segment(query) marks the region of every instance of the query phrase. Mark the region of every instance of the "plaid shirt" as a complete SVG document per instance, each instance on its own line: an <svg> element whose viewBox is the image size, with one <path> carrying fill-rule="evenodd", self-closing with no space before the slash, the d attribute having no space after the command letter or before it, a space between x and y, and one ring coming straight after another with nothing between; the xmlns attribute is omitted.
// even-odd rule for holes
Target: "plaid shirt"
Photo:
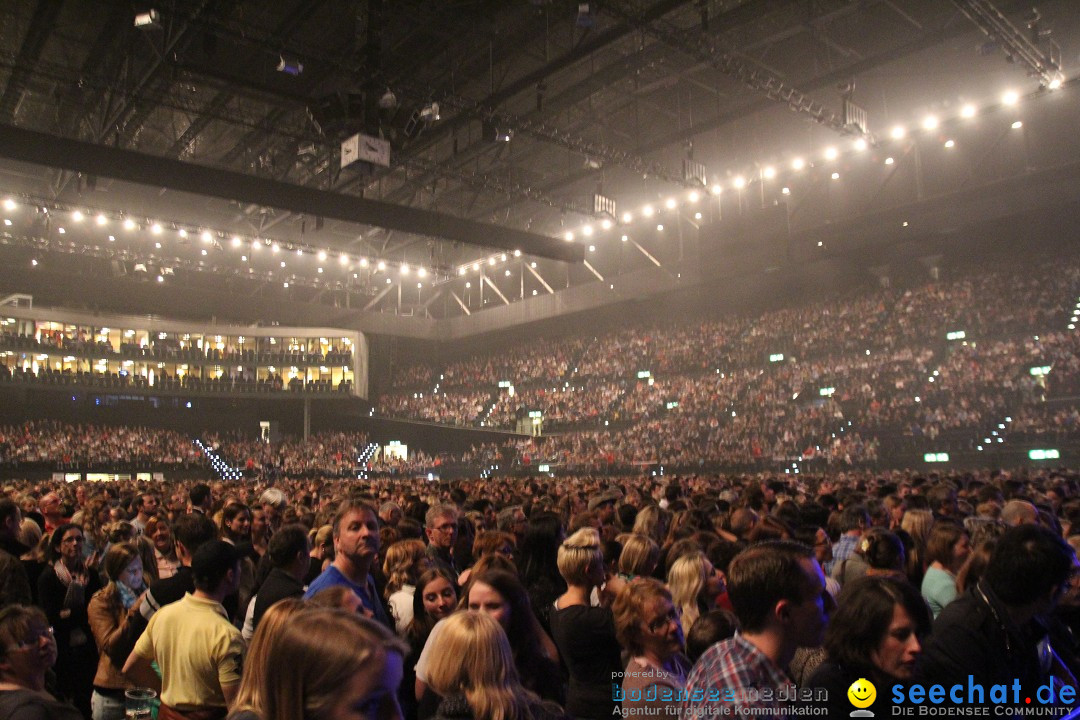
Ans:
<svg viewBox="0 0 1080 720"><path fill-rule="evenodd" d="M826 563L823 569L827 577L831 577L835 566L853 555L861 535L855 534L843 533L832 548L832 560Z"/></svg>
<svg viewBox="0 0 1080 720"><path fill-rule="evenodd" d="M736 714L746 708L778 710L789 705L796 696L796 687L784 671L752 644L737 633L733 638L721 642L709 648L693 667L686 686L687 699L683 707L683 718L706 718L720 713L719 708L730 702ZM783 717L780 711L774 714L754 712L754 717L767 719Z"/></svg>

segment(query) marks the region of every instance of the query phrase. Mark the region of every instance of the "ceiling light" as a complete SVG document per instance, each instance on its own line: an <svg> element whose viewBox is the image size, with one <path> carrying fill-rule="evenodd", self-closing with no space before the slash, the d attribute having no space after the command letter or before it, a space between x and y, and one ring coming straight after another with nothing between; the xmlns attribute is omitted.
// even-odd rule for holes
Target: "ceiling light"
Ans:
<svg viewBox="0 0 1080 720"><path fill-rule="evenodd" d="M623 223L627 224L631 222L633 218L631 212L624 212L621 219Z"/></svg>
<svg viewBox="0 0 1080 720"><path fill-rule="evenodd" d="M494 257L492 257L488 259L488 264L489 266L493 266L497 263Z"/></svg>
<svg viewBox="0 0 1080 720"><path fill-rule="evenodd" d="M669 210L677 208L677 202L674 198L670 198L666 200L665 205Z"/></svg>
<svg viewBox="0 0 1080 720"><path fill-rule="evenodd" d="M188 234L186 230L182 228L178 231L178 233L179 237L183 238L187 238Z"/></svg>
<svg viewBox="0 0 1080 720"><path fill-rule="evenodd" d="M711 188L711 193L715 196L721 195L722 191L722 186L718 184L714 184Z"/></svg>
<svg viewBox="0 0 1080 720"><path fill-rule="evenodd" d="M419 267L417 271L417 275L422 278L426 277L427 273L426 269L422 267Z"/></svg>
<svg viewBox="0 0 1080 720"><path fill-rule="evenodd" d="M379 261L377 265L377 270L382 271L386 270L386 265L384 261Z"/></svg>
<svg viewBox="0 0 1080 720"><path fill-rule="evenodd" d="M6 198L3 202L4 209L10 211L14 211L18 207L16 202L10 198Z"/></svg>
<svg viewBox="0 0 1080 720"><path fill-rule="evenodd" d="M664 229L664 225L662 224L658 224L657 227L657 231L658 231L662 232Z"/></svg>
<svg viewBox="0 0 1080 720"><path fill-rule="evenodd" d="M894 158L890 157L887 157L884 162L885 164L890 166L894 164Z"/></svg>
<svg viewBox="0 0 1080 720"><path fill-rule="evenodd" d="M792 168L796 171L800 171L804 169L805 165L805 160L801 158L795 158L792 162Z"/></svg>
<svg viewBox="0 0 1080 720"><path fill-rule="evenodd" d="M956 145L955 144L954 140L950 139L944 143L944 147L947 148L952 148Z"/></svg>
<svg viewBox="0 0 1080 720"><path fill-rule="evenodd" d="M773 179L776 175L776 171L774 167L770 166L766 166L762 171L762 174L765 179Z"/></svg>
<svg viewBox="0 0 1080 720"><path fill-rule="evenodd" d="M366 257L361 257L359 261L360 267L364 268L368 267L368 261Z"/></svg>
<svg viewBox="0 0 1080 720"><path fill-rule="evenodd" d="M123 225L124 229L130 231L136 229L136 223L129 218L124 220Z"/></svg>
<svg viewBox="0 0 1080 720"><path fill-rule="evenodd" d="M906 133L905 127L898 125L893 127L890 133L891 137L896 140L902 139Z"/></svg>
<svg viewBox="0 0 1080 720"><path fill-rule="evenodd" d="M407 263L402 263L400 267L400 274L405 275L409 273L410 269Z"/></svg>
<svg viewBox="0 0 1080 720"><path fill-rule="evenodd" d="M596 248L595 249L595 245L589 245L588 247L588 251L591 252L595 252Z"/></svg>
<svg viewBox="0 0 1080 720"><path fill-rule="evenodd" d="M937 129L939 122L937 117L932 115L928 115L923 119L922 126L925 130L930 131Z"/></svg>
<svg viewBox="0 0 1080 720"><path fill-rule="evenodd" d="M840 178L840 174L837 172L833 172L831 176L832 180L837 180Z"/></svg>
<svg viewBox="0 0 1080 720"><path fill-rule="evenodd" d="M582 234L587 237L593 235L593 229L590 225L586 225L581 228Z"/></svg>
<svg viewBox="0 0 1080 720"><path fill-rule="evenodd" d="M80 211L76 210L72 212L72 220L75 222L81 222L84 218L84 214Z"/></svg>
<svg viewBox="0 0 1080 720"><path fill-rule="evenodd" d="M830 161L835 160L838 156L838 152L837 148L833 147L828 147L824 152L825 159Z"/></svg>
<svg viewBox="0 0 1080 720"><path fill-rule="evenodd" d="M786 187L783 187L781 191L783 195L787 196L791 194L790 188Z"/></svg>
<svg viewBox="0 0 1080 720"><path fill-rule="evenodd" d="M200 236L204 243L211 243L213 239L212 234L208 231L204 230Z"/></svg>
<svg viewBox="0 0 1080 720"><path fill-rule="evenodd" d="M863 138L857 138L853 144L854 148L858 151L864 151L867 149L868 145L867 141Z"/></svg>
<svg viewBox="0 0 1080 720"><path fill-rule="evenodd" d="M700 194L696 191L691 191L688 196L689 202L694 203L698 202L700 198Z"/></svg>
<svg viewBox="0 0 1080 720"><path fill-rule="evenodd" d="M977 113L977 109L975 105L971 104L965 104L961 110L961 117L966 118L973 118Z"/></svg>
<svg viewBox="0 0 1080 720"><path fill-rule="evenodd" d="M737 189L743 189L746 185L746 181L744 177L740 175L735 177L733 181L733 186Z"/></svg>
<svg viewBox="0 0 1080 720"><path fill-rule="evenodd" d="M601 223L602 230L609 230L612 226L612 222L608 219L604 219ZM520 255L520 251L517 251L516 256Z"/></svg>
<svg viewBox="0 0 1080 720"><path fill-rule="evenodd" d="M1022 121L1018 120L1012 123L1011 128L1014 129L1018 129L1022 128L1023 124Z"/></svg>
<svg viewBox="0 0 1080 720"><path fill-rule="evenodd" d="M642 215L646 217L652 217L654 213L654 209L651 205L647 205L642 208Z"/></svg>
<svg viewBox="0 0 1080 720"><path fill-rule="evenodd" d="M325 261L327 258L327 251L323 250L318 252L318 259L321 261Z"/></svg>
<svg viewBox="0 0 1080 720"><path fill-rule="evenodd" d="M571 242L574 240L574 233L571 231L567 231L564 236L566 242Z"/></svg>
<svg viewBox="0 0 1080 720"><path fill-rule="evenodd" d="M1002 103L1007 106L1011 106L1017 104L1019 100L1019 96L1017 92L1013 91L1008 91L1002 95Z"/></svg>

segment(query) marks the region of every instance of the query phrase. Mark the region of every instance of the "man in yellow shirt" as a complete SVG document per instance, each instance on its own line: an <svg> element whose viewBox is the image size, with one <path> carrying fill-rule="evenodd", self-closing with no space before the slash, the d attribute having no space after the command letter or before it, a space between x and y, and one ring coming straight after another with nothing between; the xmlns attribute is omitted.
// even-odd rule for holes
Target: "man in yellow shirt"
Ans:
<svg viewBox="0 0 1080 720"><path fill-rule="evenodd" d="M181 600L161 608L151 619L124 666L124 674L136 684L159 689L162 705L160 718L182 717L191 720L214 720L224 718L236 695L240 680L242 655L244 644L240 633L230 622L221 601L238 589L240 575L239 556L233 544L215 540L204 544L194 554L191 565L196 590ZM150 665L157 661L163 675L160 681Z"/></svg>

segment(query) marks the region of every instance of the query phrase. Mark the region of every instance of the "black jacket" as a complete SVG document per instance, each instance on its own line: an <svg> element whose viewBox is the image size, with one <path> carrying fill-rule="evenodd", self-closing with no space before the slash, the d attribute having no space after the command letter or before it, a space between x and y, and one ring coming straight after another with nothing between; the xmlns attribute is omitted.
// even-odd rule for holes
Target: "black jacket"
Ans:
<svg viewBox="0 0 1080 720"><path fill-rule="evenodd" d="M1034 697L1039 686L1049 681L1049 673L1042 666L1038 645L1048 634L1042 623L1034 619L1022 626L1016 625L1010 618L1007 608L983 580L945 607L934 623L932 633L925 646L916 680L926 686L941 685L947 690L956 684L963 685L964 705L987 707L995 704L990 697L990 686L998 684L1009 686L1009 705L1012 706L1012 686L1015 680L1021 681L1020 704L1024 704L1024 697ZM984 694L981 703L977 695L972 698L977 702L967 703L968 675L974 683L983 685ZM954 704L946 697L945 704Z"/></svg>
<svg viewBox="0 0 1080 720"><path fill-rule="evenodd" d="M274 568L260 587L256 596L253 614L253 628L257 628L259 621L267 609L281 600L293 597L302 597L304 590L304 586L301 581L297 579L281 568Z"/></svg>

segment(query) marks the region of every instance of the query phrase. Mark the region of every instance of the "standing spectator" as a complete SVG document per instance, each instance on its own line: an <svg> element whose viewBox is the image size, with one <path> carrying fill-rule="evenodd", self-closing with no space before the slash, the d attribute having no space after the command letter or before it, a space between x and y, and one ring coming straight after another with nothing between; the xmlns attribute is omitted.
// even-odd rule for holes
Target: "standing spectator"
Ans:
<svg viewBox="0 0 1080 720"><path fill-rule="evenodd" d="M138 612L138 595L144 588L142 562L135 545L130 543L113 544L106 553L103 562L104 571L109 581L105 587L92 596L88 609L89 620L100 655L93 683L94 687L91 701L93 712L93 720L121 720L124 716L124 690L131 686L111 660L108 654L115 639L122 636L126 625Z"/></svg>
<svg viewBox="0 0 1080 720"><path fill-rule="evenodd" d="M405 630L412 621L413 603L418 577L433 564L425 552L424 543L418 539L399 540L388 548L384 565L384 573L387 579L385 590L389 612L394 622L394 627L398 635L404 635Z"/></svg>
<svg viewBox="0 0 1080 720"><path fill-rule="evenodd" d="M554 716L540 704L539 698L521 685L508 641L498 622L483 613L468 612L456 614L447 619L432 649L433 659L429 673L432 689L442 697L435 716L439 720L474 718L487 718L503 720L547 720Z"/></svg>
<svg viewBox="0 0 1080 720"><path fill-rule="evenodd" d="M83 720L83 715L74 707L51 697L45 690L45 675L57 658L56 642L46 617L39 608L20 605L11 605L0 610L0 717L33 720Z"/></svg>
<svg viewBox="0 0 1080 720"><path fill-rule="evenodd" d="M925 648L923 662L916 678L921 682L948 686L965 682L973 675L985 689L994 684L1020 684L1020 697L1035 697L1037 688L1049 682L1054 674L1062 675L1049 655L1046 628L1040 619L1056 607L1072 575L1080 570L1075 553L1065 541L1051 531L1036 525L1022 525L1007 530L999 539L982 579L940 613ZM988 706L993 704L990 696L981 694L965 705Z"/></svg>
<svg viewBox="0 0 1080 720"><path fill-rule="evenodd" d="M567 592L557 599L550 618L553 638L569 674L570 681L566 707L568 713L578 718L610 718L617 707L611 689L611 678L621 670L621 658L610 604L614 597L615 582L601 593L601 607L591 607L590 600L593 590L602 586L605 580L605 568L598 532L592 528L582 528L565 540L559 549L558 558L559 569L567 585Z"/></svg>
<svg viewBox="0 0 1080 720"><path fill-rule="evenodd" d="M715 607L717 598L724 592L724 584L719 573L701 551L696 551L676 559L668 573L668 583L673 599L681 614L683 629L688 631L700 616Z"/></svg>
<svg viewBox="0 0 1080 720"><path fill-rule="evenodd" d="M630 582L618 595L613 606L616 634L621 644L630 657L621 687L623 712L629 715L676 716L682 704L675 699L685 686L691 663L683 653L684 639L678 610L673 603L671 593L658 580L643 577Z"/></svg>
<svg viewBox="0 0 1080 720"><path fill-rule="evenodd" d="M144 536L150 539L154 547L154 554L157 571L157 579L163 580L174 576L180 566L180 562L176 555L176 549L171 530L167 522L163 517L156 516L149 519L144 532Z"/></svg>
<svg viewBox="0 0 1080 720"><path fill-rule="evenodd" d="M59 692L89 718L91 714L90 699L98 658L88 617L88 605L93 594L101 587L97 574L84 564L82 554L83 533L79 525L63 524L56 529L50 538L46 558L47 565L38 580L38 599L55 631L57 650L56 668Z"/></svg>
<svg viewBox="0 0 1080 720"><path fill-rule="evenodd" d="M794 694L794 685L785 671L797 647L818 647L835 604L825 585L825 579L809 548L789 541L769 541L748 548L735 557L729 568L729 595L740 624L740 632L730 639L713 646L696 663L687 682L687 694L702 691L705 699L685 702L684 712L688 717L716 713L727 700L708 700L709 691L718 688L731 691L736 712L753 711L756 717L782 718L787 703L777 698L780 693ZM760 699L763 689L773 690L773 699Z"/></svg>
<svg viewBox="0 0 1080 720"><path fill-rule="evenodd" d="M47 492L41 499L39 503L39 509L44 522L43 530L44 534L50 535L61 525L64 523L63 515L61 509L61 500L59 496L56 492Z"/></svg>
<svg viewBox="0 0 1080 720"><path fill-rule="evenodd" d="M124 666L123 673L134 683L160 690L161 708L158 716L162 720L178 720L197 712L208 718L223 718L234 700L240 680L241 660L244 646L240 633L229 621L221 603L225 597L235 592L239 583L239 556L234 546L218 539L202 545L194 554L191 564L195 592L155 613ZM155 661L162 672L160 680L150 665Z"/></svg>
<svg viewBox="0 0 1080 720"><path fill-rule="evenodd" d="M140 534L144 533L147 524L151 517L156 513L159 506L159 501L157 496L152 493L140 493L135 500L136 516L130 521Z"/></svg>
<svg viewBox="0 0 1080 720"><path fill-rule="evenodd" d="M189 493L189 506L191 512L209 516L213 506L213 501L211 489L206 483L198 483L192 487Z"/></svg>
<svg viewBox="0 0 1080 720"><path fill-rule="evenodd" d="M307 600L324 588L336 585L346 585L360 597L364 607L364 614L390 627L390 620L384 609L371 574L372 565L376 560L380 547L378 519L375 509L363 501L348 500L341 507L335 517L333 524L335 555L333 563L311 583L304 596Z"/></svg>
<svg viewBox="0 0 1080 720"><path fill-rule="evenodd" d="M921 586L922 593L936 618L946 606L957 597L956 575L965 562L971 551L969 536L962 526L954 522L942 520L934 523L927 544L927 558L930 562Z"/></svg>
<svg viewBox="0 0 1080 720"><path fill-rule="evenodd" d="M301 524L285 525L271 537L267 555L274 566L255 595L252 622L253 630L257 630L260 621L266 611L276 603L287 598L302 597L304 592L303 578L306 576L310 560L307 532Z"/></svg>
<svg viewBox="0 0 1080 720"><path fill-rule="evenodd" d="M929 633L932 620L929 610L918 591L904 579L881 576L857 578L845 586L836 612L831 619L823 642L828 657L814 672L807 683L807 687L828 689L829 717L844 717L851 711L846 691L858 678L865 678L881 689L911 680L921 649L921 641ZM884 717L890 713L891 703L887 694L882 691L871 708Z"/></svg>
<svg viewBox="0 0 1080 720"><path fill-rule="evenodd" d="M0 498L0 608L10 604L29 605L33 598L27 574L20 559L30 548L19 541L18 537L22 521L21 512L17 504L10 498Z"/></svg>
<svg viewBox="0 0 1080 720"><path fill-rule="evenodd" d="M428 541L428 553L434 563L456 578L463 569L458 567L452 552L457 537L458 523L458 514L456 509L453 505L445 504L435 506L428 510L425 516L425 530Z"/></svg>
<svg viewBox="0 0 1080 720"><path fill-rule="evenodd" d="M864 505L853 505L846 507L841 511L838 522L841 536L833 546L831 560L825 564L825 574L835 578L834 568L854 553L861 535L870 525L869 513Z"/></svg>

